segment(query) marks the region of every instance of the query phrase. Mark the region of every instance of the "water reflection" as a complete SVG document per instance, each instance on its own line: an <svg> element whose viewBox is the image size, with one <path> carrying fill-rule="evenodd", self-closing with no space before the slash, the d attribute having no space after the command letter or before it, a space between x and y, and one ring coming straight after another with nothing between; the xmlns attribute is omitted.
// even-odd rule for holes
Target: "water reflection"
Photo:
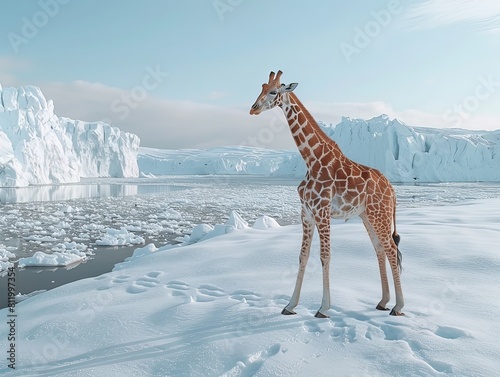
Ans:
<svg viewBox="0 0 500 377"><path fill-rule="evenodd" d="M33 186L17 188L0 188L0 203L18 203L56 201L64 201L72 199L81 199L103 197L119 197L146 194L164 193L172 191L182 190L188 188L183 186L174 186L163 184L136 184L132 183L120 184L108 184L97 183L93 184L48 185L40 186Z"/></svg>

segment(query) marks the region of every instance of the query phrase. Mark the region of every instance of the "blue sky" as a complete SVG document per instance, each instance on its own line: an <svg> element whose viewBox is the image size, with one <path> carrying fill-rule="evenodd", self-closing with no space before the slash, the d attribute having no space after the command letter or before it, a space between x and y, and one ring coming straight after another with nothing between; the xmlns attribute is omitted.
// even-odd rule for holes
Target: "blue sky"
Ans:
<svg viewBox="0 0 500 377"><path fill-rule="evenodd" d="M278 108L253 118L248 112L270 71L283 70L282 82L299 82L295 92L318 120L335 124L344 116L367 119L385 113L413 126L500 129L500 2L493 0L363 0L353 1L241 0L117 1L36 0L4 3L0 28L0 82L3 86L36 85L54 102L56 115L91 121L105 120L122 129L140 135L143 146L171 149L209 147L227 145L252 145L270 148L294 148L293 142Z"/></svg>

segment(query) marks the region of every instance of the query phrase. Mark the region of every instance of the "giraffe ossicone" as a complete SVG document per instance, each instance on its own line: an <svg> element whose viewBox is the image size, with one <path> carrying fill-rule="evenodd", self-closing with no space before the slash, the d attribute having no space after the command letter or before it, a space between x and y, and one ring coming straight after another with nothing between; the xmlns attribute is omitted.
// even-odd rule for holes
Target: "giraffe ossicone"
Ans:
<svg viewBox="0 0 500 377"><path fill-rule="evenodd" d="M323 132L316 121L294 93L297 83L287 85L279 83L283 71L277 73L271 72L267 83L262 84L262 90L250 111L250 115L257 115L264 111L277 107L281 108L287 119L292 136L307 167L306 178L298 185L298 192L301 202L301 216L303 235L299 258L299 267L295 287L289 304L283 309L282 314L287 315L295 314L294 308L298 305L302 284L309 255L314 229L318 231L320 242L320 257L322 265L323 283L323 293L321 306L315 316L319 318L328 318L327 312L330 308L330 280L329 276L330 254L330 236L331 218L346 219L357 216L361 218L370 238L377 255L382 287L382 297L375 308L379 310L390 310L386 308L390 298L389 285L386 264L388 259L392 274L397 302L389 314L397 316L404 315L401 311L404 305L404 301L400 278L401 256L398 247L400 237L396 230L396 197L393 187L385 176L377 170L352 161L344 155L337 144Z"/></svg>

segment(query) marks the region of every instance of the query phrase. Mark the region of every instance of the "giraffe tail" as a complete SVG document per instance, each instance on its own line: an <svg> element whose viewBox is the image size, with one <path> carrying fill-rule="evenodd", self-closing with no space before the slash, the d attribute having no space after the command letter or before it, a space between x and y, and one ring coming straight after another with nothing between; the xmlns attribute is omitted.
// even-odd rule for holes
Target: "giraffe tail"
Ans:
<svg viewBox="0 0 500 377"><path fill-rule="evenodd" d="M400 240L401 237L395 231L392 236L397 248L397 263L399 270L399 271L401 274L403 269L402 266L402 254L398 247Z"/></svg>
<svg viewBox="0 0 500 377"><path fill-rule="evenodd" d="M396 245L397 249L397 264L399 269L399 273L401 274L403 269L402 266L402 254L398 247L400 242L401 236L397 233L396 228L396 207L394 204L393 222L394 220L394 230L392 236L393 240Z"/></svg>

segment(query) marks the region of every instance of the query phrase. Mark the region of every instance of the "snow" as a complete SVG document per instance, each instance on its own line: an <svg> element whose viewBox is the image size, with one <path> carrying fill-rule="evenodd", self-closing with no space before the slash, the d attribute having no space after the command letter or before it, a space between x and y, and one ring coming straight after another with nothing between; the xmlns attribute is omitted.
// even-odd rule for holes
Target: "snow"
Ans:
<svg viewBox="0 0 500 377"><path fill-rule="evenodd" d="M418 182L435 182L500 181L500 130L492 131L475 131L459 129L441 129L417 127L411 127L396 119L390 120L385 114L368 120L345 118L337 125L333 126L319 122L322 129L336 142L347 156L357 162L379 169L393 182L413 183ZM176 151L147 148L143 147L139 148L138 163L142 175L209 174L217 175L226 174L246 174L303 177L305 173L305 164L297 151L281 151L240 146L208 149L196 149Z"/></svg>
<svg viewBox="0 0 500 377"><path fill-rule="evenodd" d="M300 225L269 227L265 230L249 228L236 212L224 226L235 228L231 232L183 246L144 246L138 256L116 266L113 272L74 282L28 298L17 305L17 370L11 370L3 363L0 373L15 376L167 376L398 376L494 376L498 370L500 347L498 340L500 304L495 298L498 285L500 220L500 199L484 199L437 207L403 208L398 211L398 230L402 237L403 267L402 282L406 300L405 317L392 317L374 308L381 295L376 256L362 224L357 218L347 222L334 222L332 229L332 307L329 320L313 318L321 302L321 265L318 254L318 240L316 235L296 316L281 316L281 309L287 304L294 285L302 233ZM8 350L4 336L0 348ZM7 310L2 309L0 316L7 318Z"/></svg>
<svg viewBox="0 0 500 377"><path fill-rule="evenodd" d="M271 217L265 215L258 218L253 225L252 228L256 229L265 230L271 228L281 227L280 226L276 220Z"/></svg>
<svg viewBox="0 0 500 377"><path fill-rule="evenodd" d="M18 187L39 184L79 182L81 177L137 177L139 173L137 162L137 153L140 141L136 135L124 132L103 122L84 122L54 115L54 105L51 100L47 101L39 88L32 86L22 86L18 88L4 88L0 87L0 187Z"/></svg>

